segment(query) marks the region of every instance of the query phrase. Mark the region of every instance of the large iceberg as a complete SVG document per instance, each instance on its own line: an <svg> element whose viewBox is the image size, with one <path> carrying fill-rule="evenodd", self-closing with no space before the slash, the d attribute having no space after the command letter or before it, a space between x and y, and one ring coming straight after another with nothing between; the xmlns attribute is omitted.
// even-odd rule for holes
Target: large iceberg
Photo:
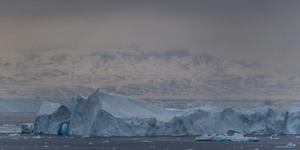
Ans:
<svg viewBox="0 0 300 150"><path fill-rule="evenodd" d="M55 134L84 135L85 136L145 136L168 135L176 136L181 135L226 134L242 133L245 134L299 134L300 121L300 108L291 109L292 113L286 112L278 113L267 107L248 110L238 110L231 108L222 109L210 107L203 107L183 110L173 109L165 109L138 99L105 92L98 89L94 94L88 97L79 96L63 103L62 105L56 105L44 104L50 109L45 108L40 111L51 110L40 114L35 120L34 125L34 133Z"/></svg>

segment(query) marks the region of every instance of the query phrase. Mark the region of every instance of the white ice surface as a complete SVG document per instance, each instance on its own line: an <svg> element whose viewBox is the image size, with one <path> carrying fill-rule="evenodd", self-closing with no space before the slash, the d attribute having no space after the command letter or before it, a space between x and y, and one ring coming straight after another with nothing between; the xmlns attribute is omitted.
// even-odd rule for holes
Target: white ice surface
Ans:
<svg viewBox="0 0 300 150"><path fill-rule="evenodd" d="M187 115L188 114L194 111L194 109L178 110L180 109L167 109L159 107L155 105L135 98L127 97L115 94L109 93L102 91L98 91L102 94L97 98L101 99L102 103L102 107L101 108L114 116L114 117L119 118L129 118L133 117L144 118L150 118L155 117L158 121L162 121L165 122L170 120L175 116Z"/></svg>
<svg viewBox="0 0 300 150"><path fill-rule="evenodd" d="M41 106L39 111L38 116L41 115L46 115L51 114L58 109L61 105L60 103L53 103L45 101L44 101Z"/></svg>

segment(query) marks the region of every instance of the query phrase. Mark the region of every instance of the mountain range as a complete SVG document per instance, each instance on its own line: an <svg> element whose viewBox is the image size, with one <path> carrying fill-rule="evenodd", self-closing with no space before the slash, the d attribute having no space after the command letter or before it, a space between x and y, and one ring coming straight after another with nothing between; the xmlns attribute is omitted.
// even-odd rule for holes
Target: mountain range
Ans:
<svg viewBox="0 0 300 150"><path fill-rule="evenodd" d="M67 99L77 95L89 95L94 92L97 88L109 92L144 99L299 99L300 95L300 79L299 75L289 73L267 67L260 63L252 63L244 61L224 60L205 54L194 55L185 49L180 49L161 52L146 52L139 49L135 44L125 49L114 49L83 53L69 53L63 54L43 53L16 55L13 57L0 57L0 97L25 97L32 96L53 97Z"/></svg>

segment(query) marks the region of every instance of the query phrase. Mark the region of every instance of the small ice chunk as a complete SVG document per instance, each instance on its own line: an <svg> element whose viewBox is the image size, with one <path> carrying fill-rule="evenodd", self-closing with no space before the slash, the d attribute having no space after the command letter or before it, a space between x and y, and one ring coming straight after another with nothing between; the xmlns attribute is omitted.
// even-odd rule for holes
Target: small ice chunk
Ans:
<svg viewBox="0 0 300 150"><path fill-rule="evenodd" d="M142 139L140 142L149 143L153 142L152 141L146 140L143 141Z"/></svg>
<svg viewBox="0 0 300 150"><path fill-rule="evenodd" d="M85 138L90 137L88 135L84 135L80 138Z"/></svg>
<svg viewBox="0 0 300 150"><path fill-rule="evenodd" d="M150 148L155 148L155 146L150 146Z"/></svg>
<svg viewBox="0 0 300 150"><path fill-rule="evenodd" d="M291 142L290 142L286 145L288 146L275 146L275 148L292 148L296 147L296 144L294 144Z"/></svg>
<svg viewBox="0 0 300 150"><path fill-rule="evenodd" d="M68 145L67 145L63 145L63 147L72 147Z"/></svg>
<svg viewBox="0 0 300 150"><path fill-rule="evenodd" d="M94 143L90 142L89 145L92 145Z"/></svg>
<svg viewBox="0 0 300 150"><path fill-rule="evenodd" d="M29 139L28 138L24 136L23 138L25 139Z"/></svg>
<svg viewBox="0 0 300 150"><path fill-rule="evenodd" d="M38 136L32 138L38 139L42 138L38 135Z"/></svg>
<svg viewBox="0 0 300 150"><path fill-rule="evenodd" d="M297 145L292 143L292 142L288 142L290 143L286 146L289 147L295 147Z"/></svg>
<svg viewBox="0 0 300 150"><path fill-rule="evenodd" d="M21 136L18 134L9 134L9 136Z"/></svg>
<svg viewBox="0 0 300 150"><path fill-rule="evenodd" d="M101 142L103 143L109 143L109 141L107 140L103 141Z"/></svg>
<svg viewBox="0 0 300 150"><path fill-rule="evenodd" d="M50 147L47 145L43 146L46 147Z"/></svg>

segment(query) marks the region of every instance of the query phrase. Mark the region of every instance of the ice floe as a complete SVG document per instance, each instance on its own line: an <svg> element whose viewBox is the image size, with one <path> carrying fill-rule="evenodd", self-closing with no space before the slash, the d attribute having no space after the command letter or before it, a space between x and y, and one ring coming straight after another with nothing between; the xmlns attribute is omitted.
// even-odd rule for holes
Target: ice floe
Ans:
<svg viewBox="0 0 300 150"><path fill-rule="evenodd" d="M258 138L254 137L244 137L243 134L235 133L235 134L231 136L225 135L218 135L212 134L214 135L209 135L205 134L201 136L195 138L195 141L230 141L247 142L254 142L258 141Z"/></svg>

